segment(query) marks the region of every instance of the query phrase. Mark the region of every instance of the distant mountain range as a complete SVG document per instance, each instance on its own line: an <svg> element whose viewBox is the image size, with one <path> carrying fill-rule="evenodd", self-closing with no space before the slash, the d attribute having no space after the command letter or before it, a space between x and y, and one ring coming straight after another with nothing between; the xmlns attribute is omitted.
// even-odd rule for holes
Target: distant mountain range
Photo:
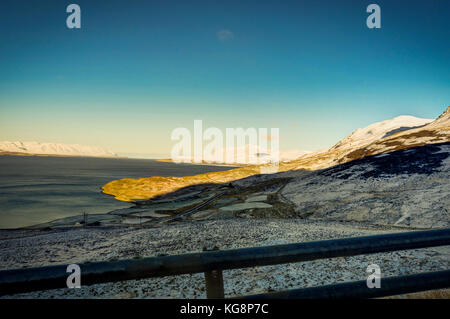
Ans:
<svg viewBox="0 0 450 319"><path fill-rule="evenodd" d="M339 151L358 149L373 142L397 133L415 128L419 128L433 121L433 119L426 119L403 115L384 121L374 123L364 128L360 128L355 131L332 147L316 152L296 149L288 150L279 150L278 158L280 162L289 162L306 156L309 157L335 149L339 149ZM227 154L231 153L235 155L231 161L225 159L225 155L223 161L218 161L213 157L204 157L201 163L206 164L211 163L233 165L247 165L253 163L264 164L271 163L273 156L270 149L261 148L257 145L251 146L248 144L242 147L235 147L231 149L223 148L222 154ZM193 157L187 158L179 157L178 160L183 161L194 162ZM236 155L238 153L245 154L244 159L240 161ZM172 159L164 159L160 161L172 161Z"/></svg>
<svg viewBox="0 0 450 319"><path fill-rule="evenodd" d="M260 175L268 165L252 165L226 171L215 172L185 177L152 177L136 179L129 178L110 182L103 187L103 192L115 196L117 200L130 201L137 199L147 199L188 186L209 183L235 183L243 186L250 185L258 180L276 178L281 175L293 178L298 172L317 171L379 154L389 153L406 150L423 146L446 143L450 143L450 107L440 117L435 120L417 118L412 116L401 116L388 120L372 124L365 128L357 130L333 146L327 149L302 155L294 160L280 162L278 169L278 174L272 174ZM387 162L383 165L402 167L396 162L391 163ZM428 172L425 168L427 164L424 162L424 172ZM432 154L429 152L424 150L424 154ZM405 153L405 161L409 158ZM300 189L293 192L299 194Z"/></svg>
<svg viewBox="0 0 450 319"><path fill-rule="evenodd" d="M42 155L65 156L80 156L103 157L117 157L115 153L100 147L87 146L76 144L41 143L37 142L13 142L5 141L0 143L0 154L23 155Z"/></svg>
<svg viewBox="0 0 450 319"><path fill-rule="evenodd" d="M287 162L301 158L314 156L318 154L332 150L349 151L362 148L363 146L403 131L421 127L433 121L432 119L424 119L411 116L399 116L392 119L372 124L362 129L358 129L331 148L318 152L314 152L299 150L280 150L279 157L280 161ZM25 155L45 155L68 156L116 157L119 156L113 152L100 147L87 146L76 144L47 143L31 142L13 142L5 141L0 143L0 154ZM243 149L235 149L235 151L241 150L247 155L247 159L252 158L257 158L260 163L269 162L271 158L270 151L256 147L257 154L250 154L250 145L245 145ZM225 162L222 164L249 164L246 162L233 161L229 163ZM206 158L205 163L214 160ZM231 150L223 149L224 154Z"/></svg>
<svg viewBox="0 0 450 319"><path fill-rule="evenodd" d="M271 150L266 148L263 148L258 145L253 145L247 144L243 146L235 146L231 148L221 148L222 160L218 160L214 155L209 155L205 154L201 162L196 162L193 157L184 157L180 156L174 159L181 162L196 163L206 164L204 165L212 164L237 165L266 164L271 162L273 157ZM294 149L290 150L279 150L278 155L279 161L287 161L292 160L313 152L309 151ZM169 159L161 159L158 161L167 162L174 162L173 158ZM231 161L227 159L227 154L233 154ZM244 154L243 158L241 160L237 154Z"/></svg>

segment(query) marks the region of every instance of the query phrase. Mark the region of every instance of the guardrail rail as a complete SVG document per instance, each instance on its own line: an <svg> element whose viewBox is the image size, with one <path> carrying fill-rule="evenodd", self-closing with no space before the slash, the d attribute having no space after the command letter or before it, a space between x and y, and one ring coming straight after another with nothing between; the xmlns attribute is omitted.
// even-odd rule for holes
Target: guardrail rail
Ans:
<svg viewBox="0 0 450 319"><path fill-rule="evenodd" d="M186 274L205 273L207 298L224 298L224 293L222 271L233 269L308 261L319 259L360 255L450 245L450 228L424 231L410 231L398 233L288 244L227 250L213 250L186 254L113 261L80 264L82 285L90 285L102 283ZM368 289L365 281L352 282L311 288L296 289L273 293L246 296L242 298L334 298L359 297L364 298L377 297L450 287L450 270L440 271L406 276L382 278L382 288ZM66 288L67 272L67 265L51 266L0 271L0 295L6 295L61 288Z"/></svg>

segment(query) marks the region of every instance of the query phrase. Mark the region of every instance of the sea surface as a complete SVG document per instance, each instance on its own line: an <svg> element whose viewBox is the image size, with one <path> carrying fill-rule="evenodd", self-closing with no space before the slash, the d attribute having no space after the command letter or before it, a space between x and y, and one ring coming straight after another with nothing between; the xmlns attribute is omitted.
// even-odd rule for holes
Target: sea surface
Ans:
<svg viewBox="0 0 450 319"><path fill-rule="evenodd" d="M110 181L123 178L133 178L155 176L186 176L215 171L227 170L233 167L184 164L178 164L145 159L107 158L67 157L13 156L0 156L0 229L29 226L51 221L55 219L77 215L85 212L89 214L98 213L106 213L115 209L132 206L131 204L117 201L113 197L101 193L101 187Z"/></svg>

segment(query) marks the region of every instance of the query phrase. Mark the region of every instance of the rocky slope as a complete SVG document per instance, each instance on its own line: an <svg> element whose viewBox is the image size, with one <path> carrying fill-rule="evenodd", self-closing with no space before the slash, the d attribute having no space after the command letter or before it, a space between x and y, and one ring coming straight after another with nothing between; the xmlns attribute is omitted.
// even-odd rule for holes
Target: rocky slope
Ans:
<svg viewBox="0 0 450 319"><path fill-rule="evenodd" d="M379 225L390 225L417 228L427 228L450 227L450 143L444 143L421 146L367 157L306 174L289 174L294 177L285 187L282 192L283 196L294 204L297 215L303 218L342 221L355 221Z"/></svg>

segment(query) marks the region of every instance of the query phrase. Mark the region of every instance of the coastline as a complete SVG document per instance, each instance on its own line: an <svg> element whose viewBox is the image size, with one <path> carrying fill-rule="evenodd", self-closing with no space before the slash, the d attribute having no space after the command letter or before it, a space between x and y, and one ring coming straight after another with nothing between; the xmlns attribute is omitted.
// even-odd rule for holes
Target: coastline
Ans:
<svg viewBox="0 0 450 319"><path fill-rule="evenodd" d="M148 174L148 176L160 174L164 176L183 176L230 169L229 167L166 164L147 159L82 157L40 156L19 156L5 155L0 157L0 163L3 169L0 174L2 194L0 196L0 203L2 207L0 228L7 229L34 226L67 218L79 218L84 212L90 215L105 215L111 211L132 206L128 203L118 201L109 195L105 196L101 191L100 187L112 179L119 179L127 176L136 177Z"/></svg>

